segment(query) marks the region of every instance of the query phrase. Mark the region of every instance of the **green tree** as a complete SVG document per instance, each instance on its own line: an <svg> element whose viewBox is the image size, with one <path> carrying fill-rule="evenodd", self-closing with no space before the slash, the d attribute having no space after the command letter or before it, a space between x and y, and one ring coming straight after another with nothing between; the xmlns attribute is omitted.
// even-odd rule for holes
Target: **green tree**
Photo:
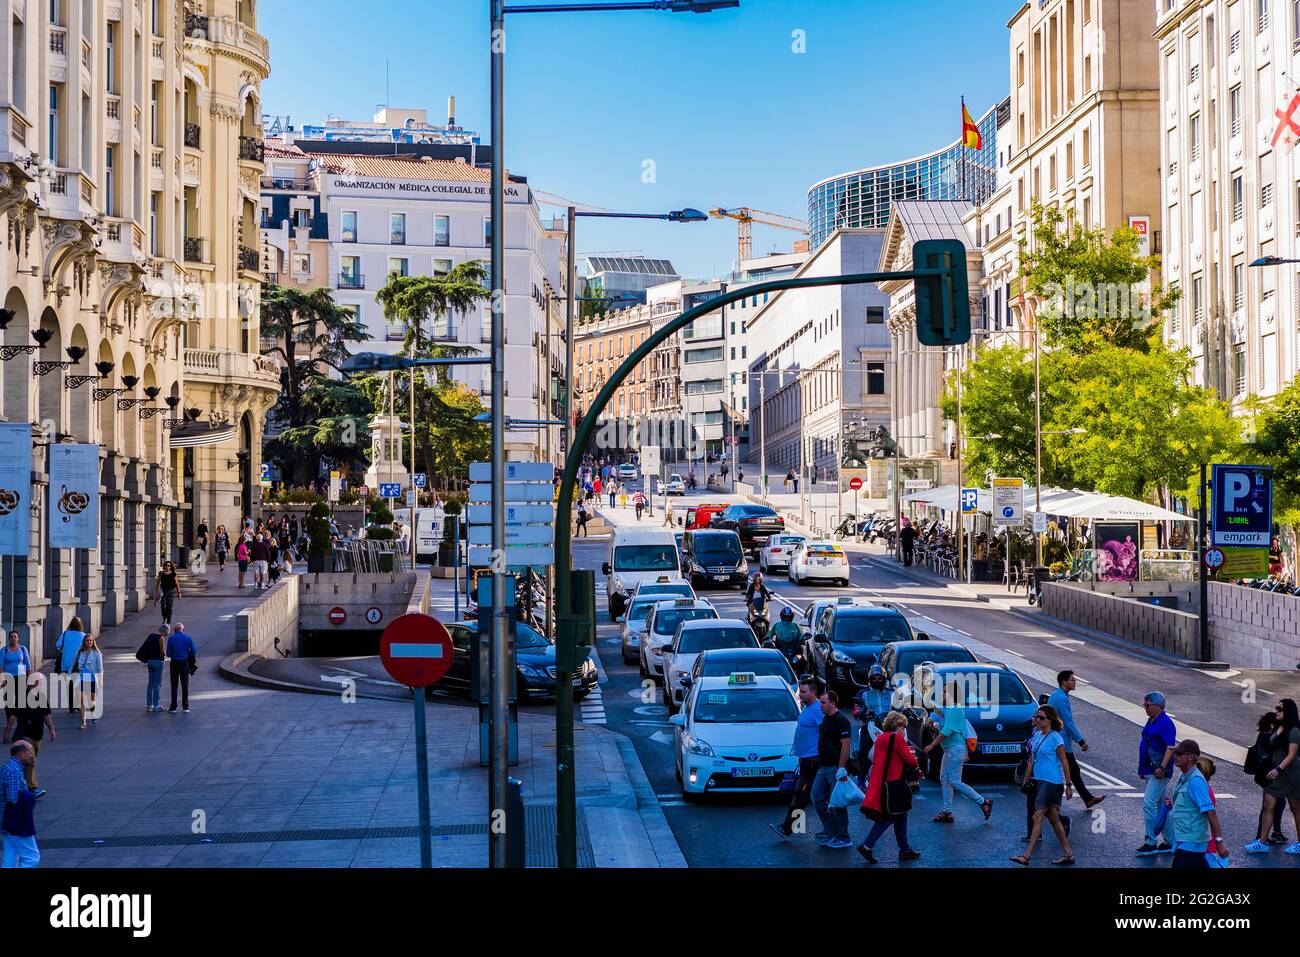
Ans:
<svg viewBox="0 0 1300 957"><path fill-rule="evenodd" d="M1030 231L1034 242L1020 242L1020 267L1026 290L1039 301L1035 315L1043 336L1043 348L1062 348L1076 354L1113 345L1145 352L1159 335L1161 316L1177 302L1179 290L1153 282L1149 294L1138 293L1138 286L1159 270L1159 256L1140 256L1136 231L1122 226L1108 236L1104 228L1086 228L1066 218L1059 210L1035 203L1031 209Z"/></svg>
<svg viewBox="0 0 1300 957"><path fill-rule="evenodd" d="M1028 351L1013 344L981 350L966 367L962 376L962 406L963 432L968 438L965 450L964 470L968 476L981 477L988 472L1001 476L1034 476L1033 366ZM951 376L940 407L945 418L955 422L957 413L955 382ZM968 437L998 435L999 439L972 439Z"/></svg>
<svg viewBox="0 0 1300 957"><path fill-rule="evenodd" d="M608 310L610 303L604 299L603 281L599 279L592 279L585 282L585 288L580 291L581 300L577 304L576 324L582 325L601 320Z"/></svg>
<svg viewBox="0 0 1300 957"><path fill-rule="evenodd" d="M1244 462L1273 466L1275 521L1287 526L1300 526L1300 378L1276 396L1258 403L1252 418L1247 420L1247 429L1238 458Z"/></svg>
<svg viewBox="0 0 1300 957"><path fill-rule="evenodd" d="M487 424L474 421L485 409L477 394L456 381L432 376L418 375L414 377L416 405L416 447L422 469L436 485L444 489L459 487L465 479L470 461L487 461L490 454L490 430ZM359 380L358 384L377 410L388 408L388 380L386 375L373 375ZM403 410L409 407L409 378L394 375L394 409ZM402 442L403 459L410 467L408 443Z"/></svg>
<svg viewBox="0 0 1300 957"><path fill-rule="evenodd" d="M446 275L407 277L392 275L376 296L389 323L404 326L403 353L409 357L444 358L479 354L478 349L436 342L431 335L435 318L470 314L475 306L491 295L484 285L489 277L481 260L459 263ZM452 426L464 426L463 418L438 398L439 393L453 394L450 372L439 366L434 376L436 388L422 375L395 377L395 410L400 418L409 410L409 379L415 380L416 418L415 439L418 457L428 475L442 475L453 482L460 477L444 470L447 457L431 446L436 429L431 425L439 415L450 415ZM373 384L366 388L378 408L386 408L386 385L378 392ZM411 461L411 471L419 471Z"/></svg>
<svg viewBox="0 0 1300 957"><path fill-rule="evenodd" d="M267 440L265 447L267 456L289 466L283 466L287 477L294 467L321 460L349 471L356 465L364 463L368 436L368 422L374 410L370 398L350 380L317 379L309 384L299 398L298 405L304 424L285 428L277 435ZM307 476L314 477L319 471L307 470Z"/></svg>
<svg viewBox="0 0 1300 957"><path fill-rule="evenodd" d="M265 340L274 340L275 344L263 350L264 355L279 357L281 366L281 394L269 417L285 431L297 431L297 439L286 442L267 441L266 455L279 465L288 483L303 483L319 474L320 458L328 458L303 430L311 430L320 415L320 406L304 403L305 396L317 385L326 381L331 369L336 371L349 353L348 344L367 339L365 327L357 321L355 312L336 303L330 290L322 288L309 291L267 283L263 288L260 315L260 335Z"/></svg>

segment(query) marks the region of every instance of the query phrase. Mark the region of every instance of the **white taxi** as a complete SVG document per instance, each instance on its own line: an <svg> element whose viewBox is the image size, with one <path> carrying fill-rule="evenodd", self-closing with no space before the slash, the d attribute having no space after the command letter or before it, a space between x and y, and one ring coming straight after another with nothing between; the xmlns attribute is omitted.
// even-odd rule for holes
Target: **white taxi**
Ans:
<svg viewBox="0 0 1300 957"><path fill-rule="evenodd" d="M664 485L664 494L685 495L686 491L686 485L682 476L677 473L672 473L667 481Z"/></svg>
<svg viewBox="0 0 1300 957"><path fill-rule="evenodd" d="M807 542L805 536L790 534L781 534L772 536L759 554L759 562L760 568L765 574L775 570L783 570L787 569L796 545Z"/></svg>
<svg viewBox="0 0 1300 957"><path fill-rule="evenodd" d="M791 582L799 584L809 581L830 581L846 587L849 583L850 573L849 559L844 551L838 544L827 541L811 541L796 546L794 554L790 558L787 574Z"/></svg>
<svg viewBox="0 0 1300 957"><path fill-rule="evenodd" d="M780 676L738 672L725 677L703 677L691 687L681 712L670 718L675 728L675 770L684 800L706 793L731 792L777 792L784 775L796 771L799 764L793 748L793 736L800 708L790 686Z"/></svg>
<svg viewBox="0 0 1300 957"><path fill-rule="evenodd" d="M759 649L760 644L753 630L745 620L732 618L717 618L709 620L696 620L682 621L677 627L670 643L663 651L660 659L663 673L663 701L670 714L676 711L684 699L686 678L690 675L697 657L703 652L715 649Z"/></svg>
<svg viewBox="0 0 1300 957"><path fill-rule="evenodd" d="M705 600L682 598L659 601L652 606L646 621L645 629L640 637L639 658L640 674L642 678L660 678L664 675L663 658L681 622L699 619L715 619L719 617L713 606Z"/></svg>

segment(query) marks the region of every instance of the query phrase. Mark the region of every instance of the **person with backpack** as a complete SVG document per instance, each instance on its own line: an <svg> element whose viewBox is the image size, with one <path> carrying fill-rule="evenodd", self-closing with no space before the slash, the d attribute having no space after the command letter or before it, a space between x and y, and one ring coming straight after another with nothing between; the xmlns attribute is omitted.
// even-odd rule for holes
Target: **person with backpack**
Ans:
<svg viewBox="0 0 1300 957"><path fill-rule="evenodd" d="M85 636L84 627L79 617L75 616L70 621L68 627L56 641L56 650L58 655L57 670L61 674L68 703L68 713L75 713L77 709L72 691L73 673L76 659Z"/></svg>
<svg viewBox="0 0 1300 957"><path fill-rule="evenodd" d="M136 658L147 666L146 713L162 712L160 700L166 644L171 630L170 625L163 623L157 631L149 634L136 652Z"/></svg>
<svg viewBox="0 0 1300 957"><path fill-rule="evenodd" d="M87 729L88 712L90 724L97 724L98 710L98 694L103 672L103 657L94 637L86 634L76 658L74 669L78 676L80 688L80 702L81 730Z"/></svg>
<svg viewBox="0 0 1300 957"><path fill-rule="evenodd" d="M956 682L947 682L944 686L944 709L938 735L923 750L928 754L936 748L941 748L942 758L940 781L943 800L941 811L932 819L936 823L953 823L955 819L953 812L953 796L954 790L978 805L981 809L986 822L991 818L992 800L985 798L962 780L962 769L967 758L969 738L973 737L973 729L967 719L965 708L960 705L957 699L959 691Z"/></svg>
<svg viewBox="0 0 1300 957"><path fill-rule="evenodd" d="M861 812L874 822L872 828L865 840L856 848L868 865L878 863L873 853L875 844L892 826L899 849L899 862L918 860L922 855L910 847L907 835L907 818L912 806L912 782L919 780L919 765L905 737L907 718L897 711L890 711L881 721L881 733L875 740L872 762Z"/></svg>
<svg viewBox="0 0 1300 957"><path fill-rule="evenodd" d="M1268 782L1266 775L1271 768L1271 737L1277 725L1277 719L1274 710L1262 715L1257 724L1257 737L1255 743L1247 752L1244 765L1244 771L1252 776L1262 795ZM1267 829L1269 833L1267 844L1286 844L1288 840L1283 828L1283 815L1284 807L1282 802L1276 802L1270 815L1265 815L1266 802L1262 798L1258 827L1261 834Z"/></svg>
<svg viewBox="0 0 1300 957"><path fill-rule="evenodd" d="M1047 703L1055 708L1063 723L1063 736L1065 743L1067 759L1075 792L1085 803L1085 807L1090 810L1104 800L1105 796L1095 796L1088 790L1084 781L1072 746L1077 743L1081 751L1087 752L1088 745L1073 717L1070 693L1077 688L1077 679L1073 671L1068 669L1057 673L1058 688L1049 695Z"/></svg>
<svg viewBox="0 0 1300 957"><path fill-rule="evenodd" d="M32 663L29 650L21 644L19 632L12 629L8 634L6 644L0 654L0 669L5 674L17 678L32 671Z"/></svg>
<svg viewBox="0 0 1300 957"><path fill-rule="evenodd" d="M1275 707L1275 726L1268 739L1268 760L1262 764L1264 783L1264 807L1256 839L1245 847L1246 852L1252 854L1269 853L1268 824L1277 808L1288 805L1296 821L1298 835L1300 835L1300 713L1294 699L1284 698ZM1300 855L1300 839L1284 848L1287 855Z"/></svg>
<svg viewBox="0 0 1300 957"><path fill-rule="evenodd" d="M1053 861L1054 865L1073 865L1075 861L1067 832L1061 820L1059 812L1062 800L1071 797L1072 789L1063 737L1060 732L1063 726L1058 714L1051 705L1041 705L1035 712L1032 719L1036 730L1030 740L1028 763L1025 774L1026 787L1033 790L1035 807L1028 845L1023 853L1009 858L1014 864L1029 867L1046 818L1051 825L1063 850L1063 856Z"/></svg>

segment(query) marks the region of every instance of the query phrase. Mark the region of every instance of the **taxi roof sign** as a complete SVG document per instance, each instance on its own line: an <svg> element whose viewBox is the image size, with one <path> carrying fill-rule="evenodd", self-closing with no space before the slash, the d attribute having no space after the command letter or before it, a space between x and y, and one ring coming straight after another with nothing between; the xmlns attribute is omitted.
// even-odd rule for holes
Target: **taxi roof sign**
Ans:
<svg viewBox="0 0 1300 957"><path fill-rule="evenodd" d="M670 576L662 575L657 578L657 583L666 583L670 581Z"/></svg>
<svg viewBox="0 0 1300 957"><path fill-rule="evenodd" d="M745 686L757 684L757 673L749 672L730 673L728 684L732 686Z"/></svg>
<svg viewBox="0 0 1300 957"><path fill-rule="evenodd" d="M690 598L679 598L674 601L674 605L677 607L694 607L697 600Z"/></svg>

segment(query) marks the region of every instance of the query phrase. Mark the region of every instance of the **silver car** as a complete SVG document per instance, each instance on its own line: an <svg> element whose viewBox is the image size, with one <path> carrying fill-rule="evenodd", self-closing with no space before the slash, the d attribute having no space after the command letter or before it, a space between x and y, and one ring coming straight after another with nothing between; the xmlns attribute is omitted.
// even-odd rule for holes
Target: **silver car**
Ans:
<svg viewBox="0 0 1300 957"><path fill-rule="evenodd" d="M620 637L622 659L625 664L636 664L639 656L641 643L644 637L650 612L656 603L665 600L665 596L661 594L649 594L644 596L634 597L626 610L619 620L621 632Z"/></svg>

